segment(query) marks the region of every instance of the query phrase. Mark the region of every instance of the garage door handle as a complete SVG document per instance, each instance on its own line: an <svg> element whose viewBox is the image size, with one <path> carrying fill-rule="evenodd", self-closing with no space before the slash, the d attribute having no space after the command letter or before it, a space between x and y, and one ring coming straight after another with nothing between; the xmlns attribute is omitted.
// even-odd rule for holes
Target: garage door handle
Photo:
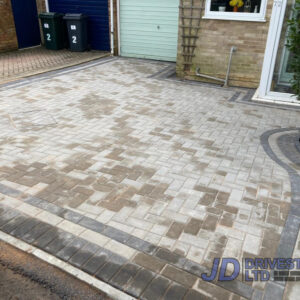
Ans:
<svg viewBox="0 0 300 300"><path fill-rule="evenodd" d="M160 28L159 24L157 27L158 31Z"/></svg>

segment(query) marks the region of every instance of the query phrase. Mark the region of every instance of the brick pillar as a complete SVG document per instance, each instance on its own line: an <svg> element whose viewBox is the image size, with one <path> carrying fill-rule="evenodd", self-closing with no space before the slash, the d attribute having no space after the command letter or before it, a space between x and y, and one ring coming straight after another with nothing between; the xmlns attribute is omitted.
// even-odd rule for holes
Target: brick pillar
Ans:
<svg viewBox="0 0 300 300"><path fill-rule="evenodd" d="M13 15L12 11L11 2L10 0L0 0L0 17L1 15L0 22L0 52L1 52L18 49L18 44L15 27Z"/></svg>
<svg viewBox="0 0 300 300"><path fill-rule="evenodd" d="M39 14L43 12L46 12L46 9L45 0L36 0L37 8L38 15ZM39 18L40 29L41 39L41 43L44 44L44 40L43 35L41 23Z"/></svg>

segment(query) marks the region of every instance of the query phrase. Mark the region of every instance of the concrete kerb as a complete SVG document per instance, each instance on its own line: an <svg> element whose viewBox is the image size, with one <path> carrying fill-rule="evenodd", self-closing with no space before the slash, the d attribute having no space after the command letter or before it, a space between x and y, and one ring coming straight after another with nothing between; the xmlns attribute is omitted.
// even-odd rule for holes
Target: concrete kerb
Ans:
<svg viewBox="0 0 300 300"><path fill-rule="evenodd" d="M90 275L53 256L37 248L11 236L1 231L0 232L0 239L5 242L23 251L33 255L42 260L60 269L82 281L98 289L106 294L113 299L118 300L133 300L137 299L131 296L130 296L115 288L110 285L103 282Z"/></svg>

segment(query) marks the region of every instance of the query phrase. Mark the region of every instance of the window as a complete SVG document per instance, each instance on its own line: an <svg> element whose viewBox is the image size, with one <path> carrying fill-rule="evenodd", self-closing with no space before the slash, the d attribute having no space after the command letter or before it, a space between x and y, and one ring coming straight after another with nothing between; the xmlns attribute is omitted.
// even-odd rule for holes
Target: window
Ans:
<svg viewBox="0 0 300 300"><path fill-rule="evenodd" d="M267 0L206 0L205 17L203 18L212 19L230 20L249 21L254 21L265 22L265 18L266 4Z"/></svg>

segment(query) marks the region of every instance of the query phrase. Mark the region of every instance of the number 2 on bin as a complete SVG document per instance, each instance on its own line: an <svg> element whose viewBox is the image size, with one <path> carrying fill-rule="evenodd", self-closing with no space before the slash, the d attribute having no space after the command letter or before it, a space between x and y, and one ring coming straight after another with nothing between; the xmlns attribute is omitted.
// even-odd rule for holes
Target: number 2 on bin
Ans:
<svg viewBox="0 0 300 300"><path fill-rule="evenodd" d="M51 37L50 33L47 33L47 41L51 41Z"/></svg>
<svg viewBox="0 0 300 300"><path fill-rule="evenodd" d="M72 43L76 44L77 42L77 37L76 36L72 36Z"/></svg>

